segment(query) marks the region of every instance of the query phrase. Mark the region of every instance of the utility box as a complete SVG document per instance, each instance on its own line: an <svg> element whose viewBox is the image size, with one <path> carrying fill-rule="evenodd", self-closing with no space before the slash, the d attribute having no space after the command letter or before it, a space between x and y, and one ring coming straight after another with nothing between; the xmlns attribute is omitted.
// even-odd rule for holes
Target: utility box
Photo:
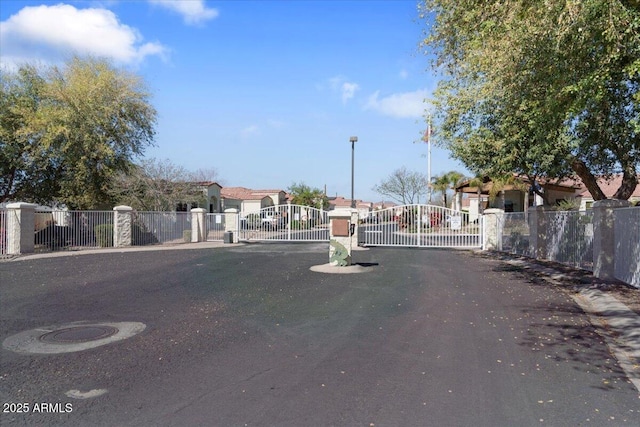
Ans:
<svg viewBox="0 0 640 427"><path fill-rule="evenodd" d="M233 232L229 231L228 231L224 233L223 238L223 243L227 244L228 243L233 243Z"/></svg>
<svg viewBox="0 0 640 427"><path fill-rule="evenodd" d="M336 218L331 220L331 226L332 224L331 233L332 236L345 237L350 237L350 223L349 219L345 218Z"/></svg>

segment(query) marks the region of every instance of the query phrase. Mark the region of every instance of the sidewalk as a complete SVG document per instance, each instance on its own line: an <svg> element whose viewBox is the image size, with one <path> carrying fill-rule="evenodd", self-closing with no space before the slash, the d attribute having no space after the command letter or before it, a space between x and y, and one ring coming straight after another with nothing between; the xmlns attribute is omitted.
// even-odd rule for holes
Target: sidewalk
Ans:
<svg viewBox="0 0 640 427"><path fill-rule="evenodd" d="M4 258L0 258L0 262L13 262L36 259L86 255L93 254L118 253L152 251L181 250L206 249L224 247L230 247L243 245L242 243L230 244L226 244L221 241L206 241L208 242L184 243L168 245L157 245L135 246L116 248L77 249L55 251L25 254L14 256L7 256Z"/></svg>

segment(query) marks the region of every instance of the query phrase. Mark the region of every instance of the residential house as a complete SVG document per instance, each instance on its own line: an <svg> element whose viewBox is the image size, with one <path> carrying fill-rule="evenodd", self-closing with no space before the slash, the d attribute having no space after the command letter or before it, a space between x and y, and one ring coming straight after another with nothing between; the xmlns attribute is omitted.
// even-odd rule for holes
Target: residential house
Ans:
<svg viewBox="0 0 640 427"><path fill-rule="evenodd" d="M602 179L597 182L607 198L612 198L622 183L622 175L620 174L613 177L609 180ZM579 183L579 188L576 195L580 202L580 210L590 209L594 201L593 197L580 180ZM640 183L636 187L629 200L633 204L640 203ZM638 180L640 181L640 175Z"/></svg>
<svg viewBox="0 0 640 427"><path fill-rule="evenodd" d="M209 213L216 213L221 212L221 192L222 186L215 182L206 181L208 182L199 182L195 183L198 189L204 193L202 194L206 197L207 206L201 206L208 210Z"/></svg>
<svg viewBox="0 0 640 427"><path fill-rule="evenodd" d="M222 209L234 208L246 213L259 213L262 208L279 205L286 204L287 200L286 192L282 190L254 190L243 187L223 187L221 191Z"/></svg>
<svg viewBox="0 0 640 427"><path fill-rule="evenodd" d="M518 183L504 186L503 193L493 199L489 197L493 184L490 178L485 178L482 186L471 186L469 180L462 182L455 188L454 209L459 210L468 210L471 220L476 219L481 212L488 208L498 208L503 209L507 212L525 212L529 207L544 205L544 200L533 191L532 186L538 186L547 196L548 206L554 206L566 200L575 200L579 205L581 210L589 209L593 203L594 199L580 180L542 180L532 184L527 178L517 177ZM622 176L618 175L609 180L600 179L599 184L607 197L612 197L620 186ZM633 203L640 202L640 183L629 200Z"/></svg>
<svg viewBox="0 0 640 427"><path fill-rule="evenodd" d="M468 207L469 220L474 221L487 208L498 208L503 209L507 212L525 212L529 207L543 205L545 201L533 191L533 186L540 188L546 195L550 203L555 204L563 200L575 198L578 187L574 181L557 181L547 180L533 183L525 178L515 176L516 182L512 184L504 185L499 195L490 198L494 184L490 178L485 178L482 185L472 185L471 180L467 180L460 183L454 189L455 193L453 203L453 209L461 211Z"/></svg>
<svg viewBox="0 0 640 427"><path fill-rule="evenodd" d="M351 208L352 200L339 196L334 197L330 197L328 201L329 201L329 210L332 210L342 208ZM355 207L358 211L359 217L363 218L367 217L373 208L373 203L355 199Z"/></svg>

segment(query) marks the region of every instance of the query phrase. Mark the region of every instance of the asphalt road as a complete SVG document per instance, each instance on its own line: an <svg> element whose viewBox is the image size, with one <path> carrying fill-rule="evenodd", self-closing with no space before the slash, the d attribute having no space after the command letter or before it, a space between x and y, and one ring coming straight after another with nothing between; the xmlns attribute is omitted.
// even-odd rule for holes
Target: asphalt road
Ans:
<svg viewBox="0 0 640 427"><path fill-rule="evenodd" d="M328 262L326 244L254 244L210 249L95 254L0 263L0 340L29 329L77 322L143 322L147 327L142 333L122 341L79 352L49 355L21 354L2 348L0 376L1 425L160 426L592 426L640 425L640 399L586 315L559 289L529 280L506 264L462 251L375 248L354 253L355 261L367 265L370 272L344 275L311 272L308 267ZM14 413L18 403L29 403L29 414ZM43 402L56 413L42 413Z"/></svg>

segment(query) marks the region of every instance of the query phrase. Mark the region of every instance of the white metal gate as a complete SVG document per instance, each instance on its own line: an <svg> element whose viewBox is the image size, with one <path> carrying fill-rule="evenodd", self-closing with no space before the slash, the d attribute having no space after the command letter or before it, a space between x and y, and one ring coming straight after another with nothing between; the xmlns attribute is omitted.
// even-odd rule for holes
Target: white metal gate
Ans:
<svg viewBox="0 0 640 427"><path fill-rule="evenodd" d="M272 241L329 242L329 236L327 211L313 207L298 205L289 204L285 205L279 205L263 208L256 212L240 212L238 220L238 237L240 241Z"/></svg>
<svg viewBox="0 0 640 427"><path fill-rule="evenodd" d="M223 241L224 239L226 220L227 215L236 215L238 214L215 213L208 213L206 216L206 241Z"/></svg>
<svg viewBox="0 0 640 427"><path fill-rule="evenodd" d="M440 247L449 248L482 248L482 216L470 222L468 213L457 211L439 206L413 204L393 207L378 211L371 212L369 216L364 218L359 230L359 243L368 246Z"/></svg>

